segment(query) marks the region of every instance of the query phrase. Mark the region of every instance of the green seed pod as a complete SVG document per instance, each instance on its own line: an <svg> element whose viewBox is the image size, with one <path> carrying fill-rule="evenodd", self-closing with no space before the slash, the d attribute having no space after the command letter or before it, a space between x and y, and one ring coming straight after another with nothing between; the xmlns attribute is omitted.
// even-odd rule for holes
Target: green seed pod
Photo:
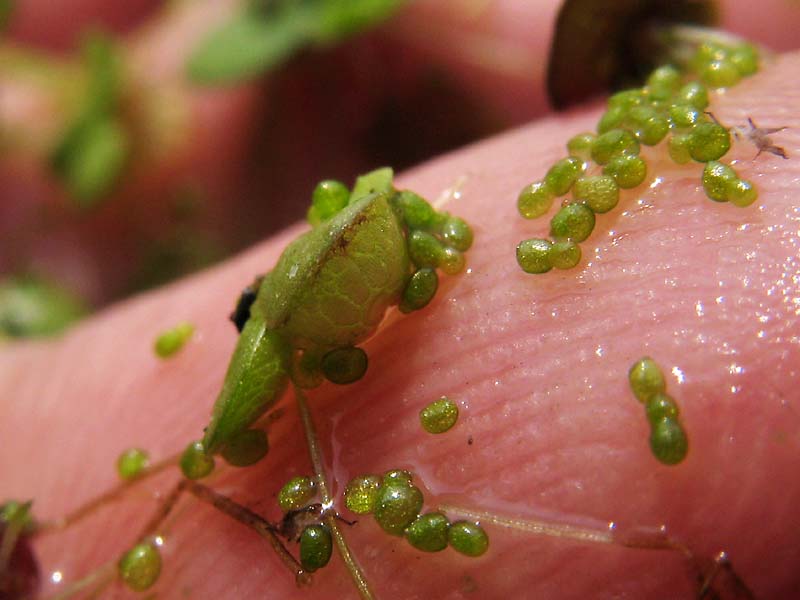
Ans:
<svg viewBox="0 0 800 600"><path fill-rule="evenodd" d="M343 347L331 351L324 355L321 361L321 369L326 379L336 384L343 385L349 384L359 380L363 377L366 372L368 365L368 358L366 353L363 349L356 347Z"/></svg>
<svg viewBox="0 0 800 600"><path fill-rule="evenodd" d="M530 274L540 274L548 272L552 269L552 264L550 258L550 254L552 247L552 242L546 239L532 238L519 243L516 249L516 255L517 261L522 270Z"/></svg>
<svg viewBox="0 0 800 600"><path fill-rule="evenodd" d="M301 534L299 544L300 563L304 570L308 572L313 572L327 565L331 557L333 545L331 533L327 526L318 524L306 526Z"/></svg>
<svg viewBox="0 0 800 600"><path fill-rule="evenodd" d="M686 164L692 159L689 150L690 134L673 134L670 138L668 144L668 152L671 159L677 164Z"/></svg>
<svg viewBox="0 0 800 600"><path fill-rule="evenodd" d="M759 54L758 50L753 44L747 43L743 43L732 49L729 59L741 76L749 76L754 74L758 71L759 65Z"/></svg>
<svg viewBox="0 0 800 600"><path fill-rule="evenodd" d="M457 405L447 397L443 396L442 398L429 404L420 411L420 419L422 427L429 433L436 434L446 432L454 426L458 418L459 413Z"/></svg>
<svg viewBox="0 0 800 600"><path fill-rule="evenodd" d="M442 226L441 235L444 243L453 248L462 252L467 251L471 246L473 242L473 233L471 228L461 217L449 216ZM433 266L431 265L417 265L420 266Z"/></svg>
<svg viewBox="0 0 800 600"><path fill-rule="evenodd" d="M544 181L555 196L561 196L566 194L571 188L573 184L583 171L584 169L583 161L573 157L568 157L558 161L550 168L545 176Z"/></svg>
<svg viewBox="0 0 800 600"><path fill-rule="evenodd" d="M342 183L335 180L326 180L319 183L315 188L312 194L311 208L309 211L309 221L312 225L316 225L331 218L345 207L347 206L350 196L350 190ZM311 216L313 213L313 220Z"/></svg>
<svg viewBox="0 0 800 600"><path fill-rule="evenodd" d="M588 132L574 135L567 143L567 149L570 156L577 158L582 161L588 161L591 157L591 148L596 138L595 134Z"/></svg>
<svg viewBox="0 0 800 600"><path fill-rule="evenodd" d="M669 119L673 129L683 130L687 130L705 119L704 113L700 110L688 104L673 104L669 110Z"/></svg>
<svg viewBox="0 0 800 600"><path fill-rule="evenodd" d="M463 271L465 264L465 259L462 253L455 249L448 246L443 248L440 260L439 268L447 275L456 275Z"/></svg>
<svg viewBox="0 0 800 600"><path fill-rule="evenodd" d="M399 308L401 312L406 313L421 309L428 305L435 295L438 288L438 277L435 271L430 268L423 268L416 271L410 278L404 290Z"/></svg>
<svg viewBox="0 0 800 600"><path fill-rule="evenodd" d="M382 478L376 475L364 475L355 477L348 482L344 493L345 505L352 512L359 514L367 514L372 512L382 487Z"/></svg>
<svg viewBox="0 0 800 600"><path fill-rule="evenodd" d="M441 243L436 237L429 233L419 230L412 230L408 236L408 245L409 255L413 263L419 268L428 267L435 268L439 265L443 248Z"/></svg>
<svg viewBox="0 0 800 600"><path fill-rule="evenodd" d="M707 163L703 171L702 180L704 190L707 196L711 199L718 202L724 202L728 201L730 188L739 178L733 168L725 164L712 160Z"/></svg>
<svg viewBox="0 0 800 600"><path fill-rule="evenodd" d="M161 333L154 342L154 350L157 356L161 358L167 358L177 353L185 344L190 339L194 332L194 326L190 323L182 323Z"/></svg>
<svg viewBox="0 0 800 600"><path fill-rule="evenodd" d="M672 419L677 421L679 414L679 409L673 398L662 392L658 392L648 398L645 403L645 410L647 418L652 427L657 425L662 419L667 418Z"/></svg>
<svg viewBox="0 0 800 600"><path fill-rule="evenodd" d="M408 542L416 549L427 552L437 552L445 549L448 544L448 529L450 524L448 519L443 513L436 512L421 515L412 522L405 531L405 536Z"/></svg>
<svg viewBox="0 0 800 600"><path fill-rule="evenodd" d="M603 173L612 177L619 187L625 189L630 189L639 186L644 180L647 174L647 166L645 161L641 157L625 154L613 157L603 169ZM590 204L595 212L602 212L597 210Z"/></svg>
<svg viewBox="0 0 800 600"><path fill-rule="evenodd" d="M554 195L552 191L544 181L531 183L531 184L522 189L518 197L517 205L520 215L527 219L535 219L547 213L550 209L553 203Z"/></svg>
<svg viewBox="0 0 800 600"><path fill-rule="evenodd" d="M393 201L400 210L408 227L413 230L418 229L427 230L431 229L436 220L437 212L424 198L411 191L405 190L400 192L394 197Z"/></svg>
<svg viewBox="0 0 800 600"><path fill-rule="evenodd" d="M669 131L669 120L659 111L647 106L641 106L631 109L629 117L637 139L643 144L650 146L656 145L661 142Z"/></svg>
<svg viewBox="0 0 800 600"><path fill-rule="evenodd" d="M573 195L576 200L583 202L595 213L605 213L617 206L619 199L619 188L614 177L607 175L599 175L580 178L576 183L573 191ZM624 155L635 159L639 158L628 155Z"/></svg>
<svg viewBox="0 0 800 600"><path fill-rule="evenodd" d="M451 547L458 552L467 556L474 557L480 556L487 551L489 544L488 537L483 529L478 524L467 521L458 521L451 524L448 530L448 541Z"/></svg>
<svg viewBox="0 0 800 600"><path fill-rule="evenodd" d="M125 554L118 563L118 570L120 577L125 584L134 591L141 592L151 587L157 580L161 571L162 562L159 550L152 543L142 543L137 545Z"/></svg>
<svg viewBox="0 0 800 600"><path fill-rule="evenodd" d="M655 361L649 357L643 357L633 364L629 371L628 376L629 382L631 389L638 400L643 403L647 402L653 395L664 393L666 389L666 383L662 371Z"/></svg>
<svg viewBox="0 0 800 600"><path fill-rule="evenodd" d="M592 210L588 206L581 204L571 204L561 208L551 220L551 235L556 241L565 240L572 240L579 243L588 238L595 226L595 216Z"/></svg>
<svg viewBox="0 0 800 600"><path fill-rule="evenodd" d="M688 450L688 441L685 433L681 425L677 419L663 418L651 427L650 444L653 455L662 463L668 465L674 465L680 463L686 457Z"/></svg>
<svg viewBox="0 0 800 600"><path fill-rule="evenodd" d="M708 63L700 72L700 79L707 85L713 88L725 88L730 87L738 83L741 79L741 75L732 61L728 60L719 60Z"/></svg>
<svg viewBox="0 0 800 600"><path fill-rule="evenodd" d="M200 479L210 474L214 468L214 461L213 457L207 454L201 441L196 441L189 444L183 453L180 459L180 467L182 472L185 477L191 480L195 480Z"/></svg>
<svg viewBox="0 0 800 600"><path fill-rule="evenodd" d="M745 207L750 205L755 202L758 196L757 188L749 181L736 178L735 181L728 182L728 200L737 207Z"/></svg>
<svg viewBox="0 0 800 600"><path fill-rule="evenodd" d="M118 458L117 463L117 469L119 477L123 480L132 480L140 476L149 463L149 456L146 451L136 448L131 448L122 452Z"/></svg>
<svg viewBox="0 0 800 600"><path fill-rule="evenodd" d="M669 100L681 85L681 75L678 69L670 65L666 65L657 68L650 74L646 82L647 89L651 98L655 100Z"/></svg>
<svg viewBox="0 0 800 600"><path fill-rule="evenodd" d="M382 479L383 485L389 486L393 485L410 486L413 482L413 475L409 470L395 469L394 470L390 470L384 473Z"/></svg>
<svg viewBox="0 0 800 600"><path fill-rule="evenodd" d="M604 165L615 155L625 153L638 155L639 151L639 143L630 131L623 129L612 129L598 136L592 146L591 157L597 164Z"/></svg>
<svg viewBox="0 0 800 600"><path fill-rule="evenodd" d="M627 110L621 107L609 107L599 120L597 126L598 133L603 134L607 132L624 126L627 115Z"/></svg>
<svg viewBox="0 0 800 600"><path fill-rule="evenodd" d="M702 84L698 82L691 82L684 85L678 92L675 99L679 103L685 103L701 111L708 107L709 103L708 93L706 87Z"/></svg>
<svg viewBox="0 0 800 600"><path fill-rule="evenodd" d="M579 245L570 240L554 242L550 251L550 263L554 267L561 270L574 268L581 260L582 253Z"/></svg>
<svg viewBox="0 0 800 600"><path fill-rule="evenodd" d="M383 487L374 506L373 514L376 521L384 531L390 534L399 536L403 534L405 530L419 515L423 502L423 493L415 486L398 484Z"/></svg>
<svg viewBox="0 0 800 600"><path fill-rule="evenodd" d="M316 494L316 483L311 477L305 476L297 476L290 479L281 489L278 495L278 503L282 511L287 512L301 509L309 504Z"/></svg>
<svg viewBox="0 0 800 600"><path fill-rule="evenodd" d="M232 466L239 467L244 467L252 465L258 462L267 454L269 449L268 438L265 431L253 429L245 430L231 438L223 447L221 451L221 455L226 462Z"/></svg>
<svg viewBox="0 0 800 600"><path fill-rule="evenodd" d="M706 162L719 159L727 153L730 148L730 135L727 129L713 122L703 122L695 126L691 131L688 148L692 159L698 162Z"/></svg>

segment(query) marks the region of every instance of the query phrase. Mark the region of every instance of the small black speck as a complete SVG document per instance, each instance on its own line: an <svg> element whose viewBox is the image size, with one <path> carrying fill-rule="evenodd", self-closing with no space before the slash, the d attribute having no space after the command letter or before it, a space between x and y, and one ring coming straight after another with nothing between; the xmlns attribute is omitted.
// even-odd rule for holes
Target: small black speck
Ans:
<svg viewBox="0 0 800 600"><path fill-rule="evenodd" d="M472 446L474 441L472 435L471 435L468 437L467 444L471 446L471 444Z"/></svg>

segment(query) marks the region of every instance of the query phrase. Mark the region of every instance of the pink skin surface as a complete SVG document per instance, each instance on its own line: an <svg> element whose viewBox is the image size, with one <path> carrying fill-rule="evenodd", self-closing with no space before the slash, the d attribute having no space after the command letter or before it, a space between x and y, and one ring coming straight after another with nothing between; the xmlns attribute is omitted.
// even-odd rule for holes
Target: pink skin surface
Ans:
<svg viewBox="0 0 800 600"><path fill-rule="evenodd" d="M402 176L398 183L433 198L461 179L460 195L446 207L474 224L475 240L466 274L445 279L432 305L407 317L391 311L378 334L365 344L371 363L366 378L346 388L326 384L311 393L311 402L337 499L350 476L396 468L411 468L426 493L426 510L444 502L509 516L602 527L613 520L623 532L666 524L670 533L705 558L727 550L737 570L759 598L790 598L800 593L800 479L796 478L800 441L795 405L800 361L800 218L797 197L800 174L800 54L786 56L712 103L713 112L723 123L789 127L774 138L791 159L760 155L744 141L731 154L741 175L759 185L759 202L746 209L708 201L699 185L701 165L676 166L664 160L664 148L652 149L648 183L623 195L619 208L600 218L578 269L533 277L520 272L513 256L519 240L546 234L547 220L524 222L515 211L516 193L562 155L567 137L595 126L598 107L542 121L443 158ZM240 289L273 264L296 227L213 270L106 310L55 343L8 346L0 354L0 498L34 498L38 518L54 519L115 484L114 459L131 445L147 448L155 459L170 455L201 434L236 338L226 317ZM486 524L492 546L484 557L470 560L451 551L426 556L382 532L369 516L344 531L379 598L689 598L694 590L678 554L543 538ZM302 595L267 546L251 531L192 499L183 499L165 526L164 572L155 589L161 597L224 598L351 598L357 596L338 556ZM171 471L72 529L36 542L45 581L57 570L67 582L120 555L178 477ZM270 426L271 452L260 465L243 471L225 467L207 483L275 521L279 516L274 495L290 476L311 472L291 393L280 404L284 414ZM659 465L650 454L645 413L627 387L627 368L642 355L651 355L663 368L691 443L688 458L676 468ZM459 402L461 417L454 429L438 437L423 433L418 410L444 393ZM185 319L197 324L197 334L180 354L166 363L155 358L150 347L158 332ZM117 583L103 597L129 597Z"/></svg>

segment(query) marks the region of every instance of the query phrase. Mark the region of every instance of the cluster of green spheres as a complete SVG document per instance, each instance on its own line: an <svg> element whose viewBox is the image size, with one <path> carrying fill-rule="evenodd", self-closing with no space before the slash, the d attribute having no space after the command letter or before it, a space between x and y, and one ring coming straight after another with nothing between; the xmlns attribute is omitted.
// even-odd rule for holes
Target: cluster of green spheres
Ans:
<svg viewBox="0 0 800 600"><path fill-rule="evenodd" d="M319 523L312 523L304 527L298 538L300 564L305 572L313 572L327 565L332 555L333 540L330 528L326 525ZM317 497L317 488L315 480L309 476L296 476L287 481L278 493L278 503L282 511L286 513L302 511L310 506Z"/></svg>
<svg viewBox="0 0 800 600"><path fill-rule="evenodd" d="M357 514L371 514L382 529L391 535L402 536L416 549L427 552L438 552L450 546L459 553L473 557L482 556L488 549L489 543L488 536L479 524L469 521L451 522L441 511L422 513L424 499L422 491L413 484L413 474L404 470L391 470L382 475L362 475L354 478L347 484L344 497L347 508Z"/></svg>
<svg viewBox="0 0 800 600"><path fill-rule="evenodd" d="M650 444L651 450L656 459L667 465L675 465L683 461L688 452L688 439L679 419L679 410L675 400L666 393L666 381L660 368L652 358L643 357L631 367L628 374L629 384L633 393L640 402L644 404L646 416L651 427Z"/></svg>
<svg viewBox="0 0 800 600"><path fill-rule="evenodd" d="M343 183L329 179L318 184L312 194L312 203L307 215L308 221L315 226L333 217L349 204L371 193L391 193L390 202L406 225L408 250L414 269L404 290L399 309L406 313L424 308L433 298L438 288L437 268L449 275L459 274L466 267L463 253L471 247L473 240L472 228L461 218L436 209L424 198L409 190L396 190L393 186L393 170L383 167L358 178L350 191Z"/></svg>
<svg viewBox="0 0 800 600"><path fill-rule="evenodd" d="M568 156L555 162L542 179L523 187L517 199L518 212L526 219L536 219L549 213L556 199L570 193L550 221L550 238L532 238L519 243L516 251L518 264L525 272L535 274L575 267L581 260L580 243L588 238L595 226L596 216L610 211L618 205L621 190L636 188L644 183L648 174L647 162L640 154L642 146L656 146L665 141L669 157L680 165L694 160L708 165L703 176L704 189L711 199L746 206L755 201L757 192L751 183L738 178L732 168L717 162L731 149L730 131L718 123L706 110L709 104L709 88L727 87L758 71L759 57L755 47L747 43L725 47L717 44L700 44L685 73L671 65L659 67L651 73L643 87L625 90L611 96L595 131L576 134L567 143Z"/></svg>

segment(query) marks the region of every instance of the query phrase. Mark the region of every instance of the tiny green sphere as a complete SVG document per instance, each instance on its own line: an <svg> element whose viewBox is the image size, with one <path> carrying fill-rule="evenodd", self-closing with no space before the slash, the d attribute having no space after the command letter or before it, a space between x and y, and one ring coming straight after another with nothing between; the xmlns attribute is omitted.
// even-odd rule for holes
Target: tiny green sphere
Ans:
<svg viewBox="0 0 800 600"><path fill-rule="evenodd" d="M409 256L414 264L419 268L428 267L435 268L439 265L443 248L441 242L433 235L427 232L419 230L413 230L409 233L407 241Z"/></svg>
<svg viewBox="0 0 800 600"><path fill-rule="evenodd" d="M729 131L717 123L709 122L703 122L696 125L691 131L689 140L688 149L692 159L698 162L705 162L717 160L726 154L730 148L730 135Z"/></svg>
<svg viewBox="0 0 800 600"><path fill-rule="evenodd" d="M358 347L343 347L331 351L325 354L321 361L321 370L326 379L336 384L343 385L349 384L359 380L363 377L367 370L368 366L368 358L366 352L362 349Z"/></svg>
<svg viewBox="0 0 800 600"><path fill-rule="evenodd" d="M740 207L745 207L751 205L757 200L758 194L756 187L749 181L737 178L735 180L728 182L728 199L731 204Z"/></svg>
<svg viewBox="0 0 800 600"><path fill-rule="evenodd" d="M564 195L569 191L576 180L584 170L584 165L582 160L572 157L568 157L560 160L553 164L546 174L544 180L545 183L556 197Z"/></svg>
<svg viewBox="0 0 800 600"><path fill-rule="evenodd" d="M672 65L664 65L653 70L647 79L646 85L651 97L655 100L666 100L670 99L680 86L682 77L680 71Z"/></svg>
<svg viewBox="0 0 800 600"><path fill-rule="evenodd" d="M214 468L214 461L213 457L207 454L201 441L196 441L189 444L183 453L180 459L180 467L182 472L185 477L191 480L195 480L200 479L210 474Z"/></svg>
<svg viewBox="0 0 800 600"><path fill-rule="evenodd" d="M149 463L149 456L147 452L138 448L131 448L122 452L118 458L117 463L117 470L121 479L126 480L132 480L140 476Z"/></svg>
<svg viewBox="0 0 800 600"><path fill-rule="evenodd" d="M552 264L550 260L550 253L552 248L552 244L549 240L537 238L532 238L519 243L516 249L516 254L517 262L524 272L531 274L540 274L548 272L552 269Z"/></svg>
<svg viewBox="0 0 800 600"><path fill-rule="evenodd" d="M419 515L423 502L423 494L416 486L396 484L383 487L379 494L373 510L374 518L384 531L392 535L402 536L405 530Z"/></svg>
<svg viewBox="0 0 800 600"><path fill-rule="evenodd" d="M651 426L656 426L663 418L677 419L679 415L679 409L673 398L662 392L658 392L647 399L645 403L645 410L646 416Z"/></svg>
<svg viewBox="0 0 800 600"><path fill-rule="evenodd" d="M707 88L701 82L689 82L682 87L678 92L676 96L676 101L680 103L685 103L701 111L708 107L709 101Z"/></svg>
<svg viewBox="0 0 800 600"><path fill-rule="evenodd" d="M580 178L576 183L573 191L573 195L575 199L585 203L595 213L605 213L617 206L619 199L619 187L616 182L615 178L609 175L599 175Z"/></svg>
<svg viewBox="0 0 800 600"><path fill-rule="evenodd" d="M408 527L405 531L405 536L408 542L416 549L426 552L437 552L445 549L448 544L448 530L450 523L446 516L439 512L433 512L418 516Z"/></svg>
<svg viewBox="0 0 800 600"><path fill-rule="evenodd" d="M123 555L118 564L118 571L121 578L128 587L137 592L145 591L155 583L160 575L162 563L160 552L152 543L140 543Z"/></svg>
<svg viewBox="0 0 800 600"><path fill-rule="evenodd" d="M648 357L643 357L634 363L629 370L628 377L629 383L632 391L638 400L643 403L647 402L650 398L657 394L664 393L666 389L666 381L660 368L652 358Z"/></svg>
<svg viewBox="0 0 800 600"><path fill-rule="evenodd" d="M688 440L684 430L678 420L665 417L653 425L651 430L650 441L651 450L656 459L666 465L675 465L683 461L687 454L688 450Z"/></svg>
<svg viewBox="0 0 800 600"><path fill-rule="evenodd" d="M430 203L423 198L412 191L405 190L398 193L393 200L400 209L403 215L404 220L410 229L430 229L436 221L437 213Z"/></svg>
<svg viewBox="0 0 800 600"><path fill-rule="evenodd" d="M646 96L644 92L641 88L631 88L617 92L608 98L608 106L612 108L621 108L627 113L631 108L643 104L646 100Z"/></svg>
<svg viewBox="0 0 800 600"><path fill-rule="evenodd" d="M716 161L709 161L705 166L702 177L702 182L705 193L711 199L718 202L726 202L729 198L729 193L731 185L737 181L738 177L733 168L723 163Z"/></svg>
<svg viewBox="0 0 800 600"><path fill-rule="evenodd" d="M421 424L424 430L430 433L435 434L446 432L454 426L458 418L459 412L457 405L447 397L443 396L440 399L429 404L420 411L420 418Z"/></svg>
<svg viewBox="0 0 800 600"><path fill-rule="evenodd" d="M299 545L300 563L304 570L308 572L313 572L327 565L331 557L332 553L333 544L331 532L327 526L319 524L313 524L304 528L300 536Z"/></svg>
<svg viewBox="0 0 800 600"><path fill-rule="evenodd" d="M301 509L309 504L316 494L316 483L310 476L295 476L285 483L278 493L278 503L281 509L285 512Z"/></svg>
<svg viewBox="0 0 800 600"><path fill-rule="evenodd" d="M262 430L250 429L236 434L232 439L225 444L221 451L221 455L226 462L231 465L237 467L244 467L252 465L258 462L268 453L269 447L268 438L266 432Z"/></svg>
<svg viewBox="0 0 800 600"><path fill-rule="evenodd" d="M642 106L631 109L630 116L630 121L634 130L634 133L639 142L645 145L652 146L656 145L662 141L669 131L669 120L663 113L647 106Z"/></svg>
<svg viewBox="0 0 800 600"><path fill-rule="evenodd" d="M178 352L186 343L190 339L194 332L194 327L191 323L185 322L161 333L154 342L154 350L157 356L161 358L167 358L172 356Z"/></svg>
<svg viewBox="0 0 800 600"><path fill-rule="evenodd" d="M692 159L689 151L689 147L691 136L688 134L681 133L679 134L673 134L670 138L668 144L668 152L671 159L677 164L686 164Z"/></svg>
<svg viewBox="0 0 800 600"><path fill-rule="evenodd" d="M312 207L315 215L320 222L328 220L334 216L345 207L347 206L350 196L350 190L342 183L335 180L325 180L318 183L312 194Z"/></svg>
<svg viewBox="0 0 800 600"><path fill-rule="evenodd" d="M428 268L421 268L412 274L403 292L399 308L402 312L407 313L421 309L428 305L435 295L438 288L438 277L434 269Z"/></svg>
<svg viewBox="0 0 800 600"><path fill-rule="evenodd" d="M452 275L456 275L463 271L465 264L465 259L463 254L457 250L446 245L443 249L440 259L439 267L445 274Z"/></svg>
<svg viewBox="0 0 800 600"><path fill-rule="evenodd" d="M585 132L574 136L568 140L567 145L568 154L571 156L583 161L588 161L591 157L591 148L596 138L595 134L589 132Z"/></svg>
<svg viewBox="0 0 800 600"><path fill-rule="evenodd" d="M394 469L388 471L383 474L382 479L383 484L387 486L395 485L408 486L412 485L413 481L413 475L410 471L401 469Z"/></svg>
<svg viewBox="0 0 800 600"><path fill-rule="evenodd" d="M623 127L627 118L628 110L619 106L610 106L601 117L597 125L597 130L599 134L603 134L611 130Z"/></svg>
<svg viewBox="0 0 800 600"><path fill-rule="evenodd" d="M382 480L380 476L374 475L362 475L351 479L346 486L344 497L346 507L352 512L358 514L367 514L372 512L382 486Z"/></svg>
<svg viewBox="0 0 800 600"><path fill-rule="evenodd" d="M612 158L603 169L603 173L612 177L619 188L628 189L634 188L642 184L647 174L647 166L645 161L639 156L624 154Z"/></svg>
<svg viewBox="0 0 800 600"><path fill-rule="evenodd" d="M517 206L519 212L521 216L527 219L534 219L544 215L549 211L553 203L554 195L552 191L544 181L538 181L530 184L523 188L518 197Z"/></svg>
<svg viewBox="0 0 800 600"><path fill-rule="evenodd" d="M669 110L669 119L673 129L684 130L691 129L694 125L706 119L704 113L700 110L688 104L673 104Z"/></svg>
<svg viewBox="0 0 800 600"><path fill-rule="evenodd" d="M758 50L753 44L747 43L743 43L733 48L730 54L729 59L741 76L749 76L754 74L758 71L759 65L759 54Z"/></svg>
<svg viewBox="0 0 800 600"><path fill-rule="evenodd" d="M635 155L639 153L639 143L630 131L623 129L612 129L597 137L592 145L591 156L596 163L602 165L607 164L614 155L626 153Z"/></svg>
<svg viewBox="0 0 800 600"><path fill-rule="evenodd" d="M593 230L595 225L595 216L593 211L587 206L583 204L571 204L561 208L551 220L551 235L556 241L565 240L572 240L579 243L587 239Z"/></svg>
<svg viewBox="0 0 800 600"><path fill-rule="evenodd" d="M699 71L710 62L724 60L729 56L729 50L724 46L715 42L707 41L700 45L691 60L691 65L695 71Z"/></svg>
<svg viewBox="0 0 800 600"><path fill-rule="evenodd" d="M461 217L449 216L442 226L441 233L442 238L445 244L459 251L464 252L468 250L472 245L473 241L473 233L471 228Z"/></svg>
<svg viewBox="0 0 800 600"><path fill-rule="evenodd" d="M578 265L582 257L582 253L579 245L570 240L564 240L553 243L550 253L550 261L553 267L562 270L573 268Z"/></svg>
<svg viewBox="0 0 800 600"><path fill-rule="evenodd" d="M736 66L732 61L723 59L710 62L701 70L700 75L701 80L707 85L713 88L723 88L730 87L738 83L741 79L741 75Z"/></svg>
<svg viewBox="0 0 800 600"><path fill-rule="evenodd" d="M458 521L451 524L448 530L448 541L451 547L458 552L467 556L476 557L483 555L487 551L489 544L489 540L487 535L481 526L476 523L468 521Z"/></svg>

